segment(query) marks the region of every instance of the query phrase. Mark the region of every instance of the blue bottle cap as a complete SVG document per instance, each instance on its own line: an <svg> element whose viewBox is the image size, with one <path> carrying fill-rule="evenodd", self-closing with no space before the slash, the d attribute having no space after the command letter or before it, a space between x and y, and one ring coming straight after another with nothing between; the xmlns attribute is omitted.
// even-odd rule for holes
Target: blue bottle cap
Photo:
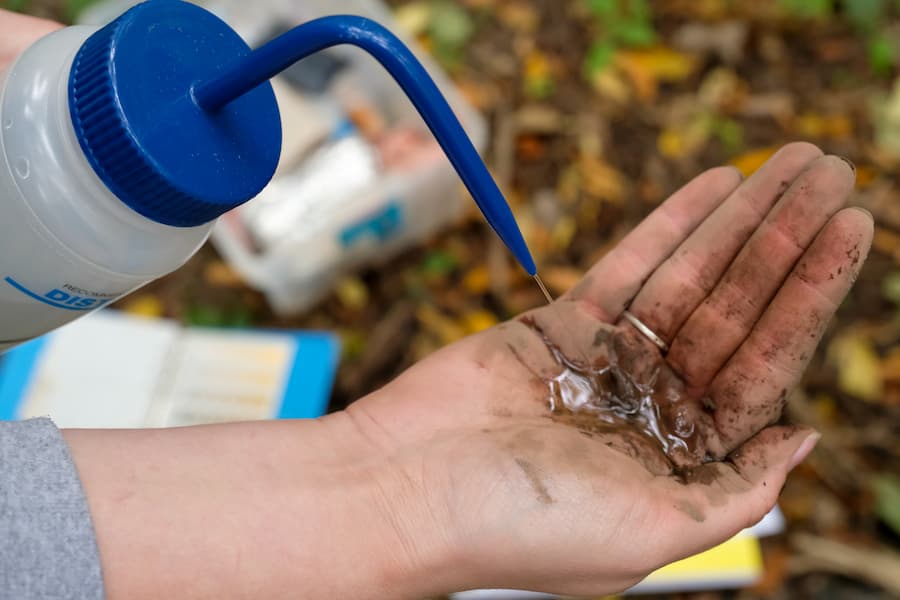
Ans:
<svg viewBox="0 0 900 600"><path fill-rule="evenodd" d="M75 57L69 78L69 104L75 131L85 156L105 185L128 206L151 220L171 226L192 227L208 222L257 195L272 178L278 163L281 146L281 122L273 90L267 81L215 111L202 111L192 97L192 86L198 81L207 80L252 51L224 21L200 7L177 0L151 0L133 8L89 37Z"/></svg>

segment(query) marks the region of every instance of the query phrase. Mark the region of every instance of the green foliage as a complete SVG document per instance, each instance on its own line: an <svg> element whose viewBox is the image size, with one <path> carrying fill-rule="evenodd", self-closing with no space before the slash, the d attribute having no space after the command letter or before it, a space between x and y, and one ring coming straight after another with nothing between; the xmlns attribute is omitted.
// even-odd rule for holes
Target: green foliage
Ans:
<svg viewBox="0 0 900 600"><path fill-rule="evenodd" d="M456 68L462 58L462 51L474 33L475 27L473 20L467 11L457 3L447 0L434 1L431 7L428 29L429 36L433 43L432 52L441 64L450 69Z"/></svg>
<svg viewBox="0 0 900 600"><path fill-rule="evenodd" d="M843 2L843 8L848 20L858 28L864 30L871 30L876 28L881 22L884 17L889 6L887 0L853 0Z"/></svg>
<svg viewBox="0 0 900 600"><path fill-rule="evenodd" d="M815 19L821 19L829 17L832 13L833 9L833 4L832 0L781 0L781 4L783 9L787 14L798 18Z"/></svg>
<svg viewBox="0 0 900 600"><path fill-rule="evenodd" d="M719 118L714 121L712 129L715 136L723 146L727 154L732 156L744 149L744 131L742 126L738 121L728 118Z"/></svg>
<svg viewBox="0 0 900 600"><path fill-rule="evenodd" d="M894 476L888 475L880 475L875 478L873 485L876 501L875 511L879 518L900 536L900 479Z"/></svg>
<svg viewBox="0 0 900 600"><path fill-rule="evenodd" d="M885 298L900 307L900 271L894 271L885 276L882 281L882 293Z"/></svg>
<svg viewBox="0 0 900 600"><path fill-rule="evenodd" d="M71 23L75 21L82 11L99 0L67 0L59 3L62 10L62 16L67 22ZM31 0L3 0L2 8L10 11L28 13L31 4Z"/></svg>
<svg viewBox="0 0 900 600"><path fill-rule="evenodd" d="M604 40L598 40L591 45L585 60L585 68L588 74L592 74L602 70L608 66L612 60L614 56L616 48L612 43Z"/></svg>
<svg viewBox="0 0 900 600"><path fill-rule="evenodd" d="M586 7L593 17L597 31L596 36L586 55L584 63L585 74L589 77L607 67L610 63L618 48L649 46L657 41L657 35L653 26L651 6L649 0L584 0Z"/></svg>
<svg viewBox="0 0 900 600"><path fill-rule="evenodd" d="M445 251L439 250L435 250L428 253L422 263L422 272L429 277L442 277L448 275L458 268L458 261L455 256Z"/></svg>
<svg viewBox="0 0 900 600"><path fill-rule="evenodd" d="M65 15L69 22L75 22L80 13L91 5L96 3L99 0L69 0L66 2Z"/></svg>
<svg viewBox="0 0 900 600"><path fill-rule="evenodd" d="M556 87L552 78L548 77L542 77L540 78L528 79L524 82L525 92L528 97L537 100L543 100L552 96L555 91Z"/></svg>
<svg viewBox="0 0 900 600"><path fill-rule="evenodd" d="M900 60L900 42L888 35L887 24L891 7L900 11L900 0L781 0L781 7L788 16L801 19L821 20L831 17L839 10L841 15L850 23L861 37L865 45L869 64L873 73L880 76L889 76Z"/></svg>
<svg viewBox="0 0 900 600"><path fill-rule="evenodd" d="M7 10L18 12L22 12L26 10L30 0L5 0L3 4L3 8Z"/></svg>
<svg viewBox="0 0 900 600"><path fill-rule="evenodd" d="M867 51L869 64L875 74L882 76L889 76L897 61L898 49L897 42L888 36L883 32L879 32L871 35L867 42Z"/></svg>
<svg viewBox="0 0 900 600"><path fill-rule="evenodd" d="M242 305L236 305L229 308L224 308L220 306L207 304L194 304L189 307L185 315L185 321L190 325L200 327L220 327L245 328L253 325L253 316L250 310Z"/></svg>

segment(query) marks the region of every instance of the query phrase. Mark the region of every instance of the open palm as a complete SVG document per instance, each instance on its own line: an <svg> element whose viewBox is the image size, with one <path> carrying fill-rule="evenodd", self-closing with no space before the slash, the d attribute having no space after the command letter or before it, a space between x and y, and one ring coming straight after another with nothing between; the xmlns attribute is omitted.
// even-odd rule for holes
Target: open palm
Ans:
<svg viewBox="0 0 900 600"><path fill-rule="evenodd" d="M715 545L757 521L772 507L788 471L811 449L817 436L807 428L775 425L828 321L852 283L869 249L872 218L862 211L844 208L855 177L849 164L806 143L786 146L744 183L735 169L721 168L705 172L676 193L589 271L580 284L556 302L441 350L347 411L378 450L387 454L427 505L414 527L432 527L471 577L454 583L462 587L507 586L576 594L602 594L629 586L659 566ZM670 346L665 354L621 316L626 307Z"/></svg>

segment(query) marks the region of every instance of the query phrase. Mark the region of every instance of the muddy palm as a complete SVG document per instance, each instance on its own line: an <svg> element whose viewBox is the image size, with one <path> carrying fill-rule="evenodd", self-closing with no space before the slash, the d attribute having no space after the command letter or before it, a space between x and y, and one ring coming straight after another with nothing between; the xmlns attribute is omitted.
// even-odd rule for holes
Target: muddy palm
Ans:
<svg viewBox="0 0 900 600"><path fill-rule="evenodd" d="M424 508L396 517L399 534L415 541L414 531L431 530L466 573L478 572L481 561L493 570L452 584L462 587L500 585L595 595L629 586L658 566L719 543L758 520L772 507L788 471L812 449L818 435L806 427L778 424L782 409L834 311L850 287L869 248L873 220L863 211L843 208L853 187L854 171L848 163L805 143L786 146L746 182L731 168L709 170L678 191L592 269L578 286L556 302L439 351L381 390L353 405L347 413L371 443L373 456L387 456L409 488L424 499ZM668 343L665 353L621 316L626 308ZM409 541L412 557L431 553Z"/></svg>

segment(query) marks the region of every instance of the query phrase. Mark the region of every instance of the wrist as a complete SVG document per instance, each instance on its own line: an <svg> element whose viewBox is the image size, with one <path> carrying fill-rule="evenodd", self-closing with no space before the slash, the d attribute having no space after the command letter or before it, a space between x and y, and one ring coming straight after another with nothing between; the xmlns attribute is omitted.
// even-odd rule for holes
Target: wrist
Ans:
<svg viewBox="0 0 900 600"><path fill-rule="evenodd" d="M462 584L461 572L452 566L458 563L445 507L434 501L425 476L424 460L425 444L419 443L409 446L398 443L373 442L376 435L356 416L347 411L331 415L322 421L334 429L334 437L345 449L352 448L355 456L333 471L335 500L328 510L340 506L340 515L331 514L326 518L340 522L341 536L353 542L339 545L352 551L347 557L347 573L338 576L348 585L340 594L387 598L422 598L456 591Z"/></svg>

